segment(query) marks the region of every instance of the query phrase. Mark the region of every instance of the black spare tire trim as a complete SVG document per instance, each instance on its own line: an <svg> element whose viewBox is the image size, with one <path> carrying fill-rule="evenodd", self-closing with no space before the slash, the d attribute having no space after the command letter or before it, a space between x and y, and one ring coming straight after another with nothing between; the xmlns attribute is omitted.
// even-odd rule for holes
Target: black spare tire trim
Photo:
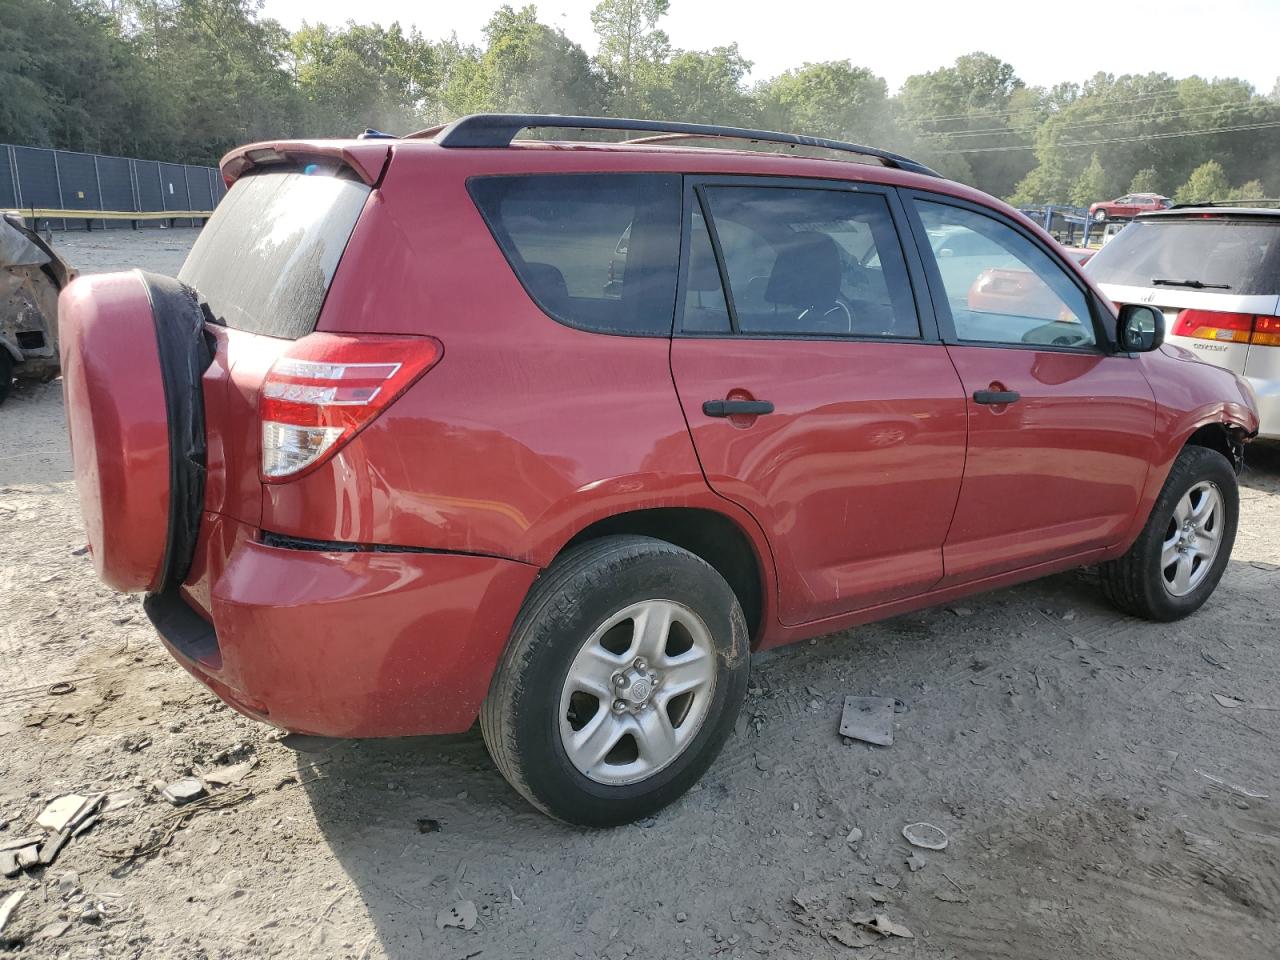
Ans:
<svg viewBox="0 0 1280 960"><path fill-rule="evenodd" d="M172 277L140 271L151 305L166 405L170 455L170 502L166 545L161 576L154 592L159 594L184 582L194 557L203 508L207 455L202 379L213 358L204 334L204 314L195 292Z"/></svg>

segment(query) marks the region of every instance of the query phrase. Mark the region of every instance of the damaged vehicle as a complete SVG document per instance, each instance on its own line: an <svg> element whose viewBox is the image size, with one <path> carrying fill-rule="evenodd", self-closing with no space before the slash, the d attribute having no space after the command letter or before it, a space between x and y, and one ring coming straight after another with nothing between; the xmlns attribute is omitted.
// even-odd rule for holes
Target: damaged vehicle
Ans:
<svg viewBox="0 0 1280 960"><path fill-rule="evenodd" d="M22 216L6 211L0 218L0 403L8 396L15 379L28 379L46 382L55 378L60 370L57 334L57 295L76 277L76 272L37 232L27 227Z"/></svg>
<svg viewBox="0 0 1280 960"><path fill-rule="evenodd" d="M95 569L111 587L139 593L162 641L182 666L239 712L290 731L343 738L459 733L478 723L493 760L514 789L547 814L602 827L647 817L694 786L736 726L755 652L1073 568L1097 564L1106 596L1123 611L1159 622L1188 617L1209 599L1228 565L1239 515L1237 472L1259 421L1253 392L1240 376L1163 342L1165 316L1142 302L1114 308L1055 240L1008 205L901 156L858 145L738 128L583 117L476 115L407 138L272 142L235 149L221 164L229 188L176 279L137 271L81 277L61 295L63 379L76 482ZM644 142L575 142L575 130L661 134ZM982 276L1015 280L1012 295L972 296ZM732 148L747 141L825 152L821 158ZM563 141L516 139L524 128L560 128ZM687 146L686 135L715 138L716 148Z"/></svg>

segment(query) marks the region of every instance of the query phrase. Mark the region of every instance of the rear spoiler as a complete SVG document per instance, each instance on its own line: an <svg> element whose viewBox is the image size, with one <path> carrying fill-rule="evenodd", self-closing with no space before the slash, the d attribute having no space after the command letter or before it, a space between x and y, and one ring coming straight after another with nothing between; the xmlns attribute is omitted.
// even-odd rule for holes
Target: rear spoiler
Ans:
<svg viewBox="0 0 1280 960"><path fill-rule="evenodd" d="M390 158L391 148L387 143L374 140L351 141L319 140L264 141L239 147L226 154L219 164L227 188L249 170L281 164L295 165L308 160L336 159L356 173L367 184L374 187L380 179Z"/></svg>

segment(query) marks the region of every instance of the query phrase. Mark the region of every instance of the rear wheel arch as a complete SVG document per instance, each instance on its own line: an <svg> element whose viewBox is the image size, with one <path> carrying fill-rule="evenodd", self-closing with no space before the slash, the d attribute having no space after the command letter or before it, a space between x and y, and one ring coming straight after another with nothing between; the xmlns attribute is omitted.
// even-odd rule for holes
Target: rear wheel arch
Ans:
<svg viewBox="0 0 1280 960"><path fill-rule="evenodd" d="M736 596L746 618L753 649L763 636L769 584L766 572L766 558L762 556L750 536L737 521L723 513L700 507L664 507L633 510L599 519L582 529L563 545L558 554L584 543L604 537L620 535L640 535L664 541L687 550L711 565L726 581Z"/></svg>

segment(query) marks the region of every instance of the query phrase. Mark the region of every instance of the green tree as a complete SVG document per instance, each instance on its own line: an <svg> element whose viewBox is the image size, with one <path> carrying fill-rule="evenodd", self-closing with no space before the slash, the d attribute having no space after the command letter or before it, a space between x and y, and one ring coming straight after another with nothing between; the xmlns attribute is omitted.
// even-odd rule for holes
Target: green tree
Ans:
<svg viewBox="0 0 1280 960"><path fill-rule="evenodd" d="M485 29L486 47L481 55L455 69L444 91L445 112L452 114L487 111L586 114L599 112L604 102L604 87L583 48L566 37L564 33L539 22L532 4L517 11L505 5L494 14Z"/></svg>
<svg viewBox="0 0 1280 960"><path fill-rule="evenodd" d="M756 110L756 103L743 87L743 80L751 66L734 44L705 51L676 51L658 73L656 83L648 95L650 109L654 117L742 126L752 123Z"/></svg>
<svg viewBox="0 0 1280 960"><path fill-rule="evenodd" d="M1233 201L1251 201L1267 198L1266 188L1260 180L1253 179L1229 191L1225 199Z"/></svg>
<svg viewBox="0 0 1280 960"><path fill-rule="evenodd" d="M953 176L959 176L989 192L999 195L1009 194L1034 166L1034 156L1030 148L1037 120L1045 110L1043 91L1027 89L1011 65L987 53L977 52L959 57L951 66L908 77L896 101L899 124L913 133L925 156L951 156L951 162L934 160Z"/></svg>
<svg viewBox="0 0 1280 960"><path fill-rule="evenodd" d="M1156 168L1146 167L1136 172L1129 184L1127 193L1160 193L1159 178Z"/></svg>
<svg viewBox="0 0 1280 960"><path fill-rule="evenodd" d="M884 141L890 129L890 114L886 82L866 68L854 66L849 60L809 64L790 70L760 85L755 92L765 125L771 128L871 144Z"/></svg>
<svg viewBox="0 0 1280 960"><path fill-rule="evenodd" d="M669 8L669 0L603 0L591 11L591 20L599 41L596 61L609 82L613 109L621 116L639 115L646 112L648 90L657 83L660 66L665 63L670 50L669 37L657 25Z"/></svg>
<svg viewBox="0 0 1280 960"><path fill-rule="evenodd" d="M1088 167L1085 168L1072 184L1070 201L1077 206L1088 206L1092 203L1105 199L1106 181L1106 176L1098 155L1095 151Z"/></svg>
<svg viewBox="0 0 1280 960"><path fill-rule="evenodd" d="M1176 191L1174 198L1177 203L1192 203L1217 201L1226 199L1231 189L1223 166L1217 160L1208 160L1193 171L1185 184Z"/></svg>

